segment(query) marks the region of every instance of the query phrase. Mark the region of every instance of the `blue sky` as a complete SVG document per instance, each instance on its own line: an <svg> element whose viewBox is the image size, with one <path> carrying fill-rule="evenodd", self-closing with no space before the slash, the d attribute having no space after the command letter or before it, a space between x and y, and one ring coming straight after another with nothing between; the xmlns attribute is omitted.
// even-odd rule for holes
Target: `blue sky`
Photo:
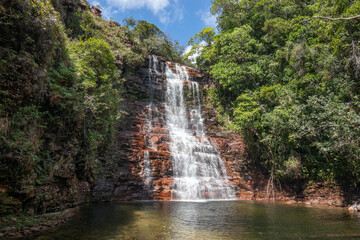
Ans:
<svg viewBox="0 0 360 240"><path fill-rule="evenodd" d="M190 37L201 31L205 27L216 27L216 18L210 15L211 0L90 0L89 2L93 5L100 5L102 8L102 12L103 18L108 19L112 18L116 21L122 24L123 19L131 16L137 20L145 20L156 25L165 33L171 36L175 40L179 41L180 45L185 46Z"/></svg>

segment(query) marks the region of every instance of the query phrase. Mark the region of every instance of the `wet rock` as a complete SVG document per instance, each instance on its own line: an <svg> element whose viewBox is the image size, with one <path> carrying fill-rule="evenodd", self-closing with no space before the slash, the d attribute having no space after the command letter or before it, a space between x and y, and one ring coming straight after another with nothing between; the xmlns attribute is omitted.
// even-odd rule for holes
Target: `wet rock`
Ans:
<svg viewBox="0 0 360 240"><path fill-rule="evenodd" d="M347 209L350 211L356 211L354 212L360 211L360 200L357 201L351 205L350 206L349 205Z"/></svg>
<svg viewBox="0 0 360 240"><path fill-rule="evenodd" d="M22 237L22 234L19 232L11 232L6 235L8 236L13 237L16 238L14 237L18 238Z"/></svg>
<svg viewBox="0 0 360 240"><path fill-rule="evenodd" d="M54 167L54 176L66 179L70 179L74 177L75 173L75 165L72 163L68 163L70 164L62 165L64 164L59 164Z"/></svg>
<svg viewBox="0 0 360 240"><path fill-rule="evenodd" d="M11 232L16 230L16 227L5 227L4 229L3 227L3 232Z"/></svg>
<svg viewBox="0 0 360 240"><path fill-rule="evenodd" d="M293 205L298 203L294 200L288 200L290 201L286 201L285 204L288 205Z"/></svg>
<svg viewBox="0 0 360 240"><path fill-rule="evenodd" d="M32 227L29 229L33 232L39 232L40 230L40 228L38 227Z"/></svg>

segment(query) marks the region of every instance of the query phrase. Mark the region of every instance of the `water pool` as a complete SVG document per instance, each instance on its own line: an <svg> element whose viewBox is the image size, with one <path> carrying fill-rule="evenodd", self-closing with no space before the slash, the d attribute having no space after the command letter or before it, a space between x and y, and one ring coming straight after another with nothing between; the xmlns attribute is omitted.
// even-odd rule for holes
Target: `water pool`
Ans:
<svg viewBox="0 0 360 240"><path fill-rule="evenodd" d="M64 225L41 233L41 235L33 236L27 239L46 240L62 239L97 240L134 239L172 239L176 240L187 239L191 240L228 239L277 239L360 239L360 215L353 213L341 208L294 206L289 206L284 204L263 202L243 201L184 202L173 201L163 202L151 201L147 202L137 202L94 204L83 207L80 212Z"/></svg>

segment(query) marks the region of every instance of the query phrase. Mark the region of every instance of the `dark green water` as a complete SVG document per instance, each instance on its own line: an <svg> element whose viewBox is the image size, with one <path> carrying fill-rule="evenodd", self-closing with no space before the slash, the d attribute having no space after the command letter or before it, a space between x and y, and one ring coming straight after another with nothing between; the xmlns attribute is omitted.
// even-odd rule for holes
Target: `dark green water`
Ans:
<svg viewBox="0 0 360 240"><path fill-rule="evenodd" d="M176 240L187 239L199 240L220 239L272 239L276 240L283 239L360 239L360 215L350 213L340 208L313 208L302 206L289 206L281 204L245 201L222 201L218 202L140 202L108 204L99 204L83 207L79 214L64 225L28 239L46 240L53 239L105 240L116 239L172 239Z"/></svg>

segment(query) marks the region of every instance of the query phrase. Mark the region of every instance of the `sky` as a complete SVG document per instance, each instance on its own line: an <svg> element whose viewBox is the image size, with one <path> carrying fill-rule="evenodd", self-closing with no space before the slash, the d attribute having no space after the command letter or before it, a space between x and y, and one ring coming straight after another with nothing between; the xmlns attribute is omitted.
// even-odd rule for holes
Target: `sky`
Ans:
<svg viewBox="0 0 360 240"><path fill-rule="evenodd" d="M181 46L186 46L189 39L206 27L216 27L216 17L210 14L211 0L89 0L90 4L95 5L100 5L102 9L102 17L108 20L111 18L123 25L122 20L125 18L132 17L137 20L145 20L156 25L162 31L166 34L170 35L172 39L178 41Z"/></svg>

